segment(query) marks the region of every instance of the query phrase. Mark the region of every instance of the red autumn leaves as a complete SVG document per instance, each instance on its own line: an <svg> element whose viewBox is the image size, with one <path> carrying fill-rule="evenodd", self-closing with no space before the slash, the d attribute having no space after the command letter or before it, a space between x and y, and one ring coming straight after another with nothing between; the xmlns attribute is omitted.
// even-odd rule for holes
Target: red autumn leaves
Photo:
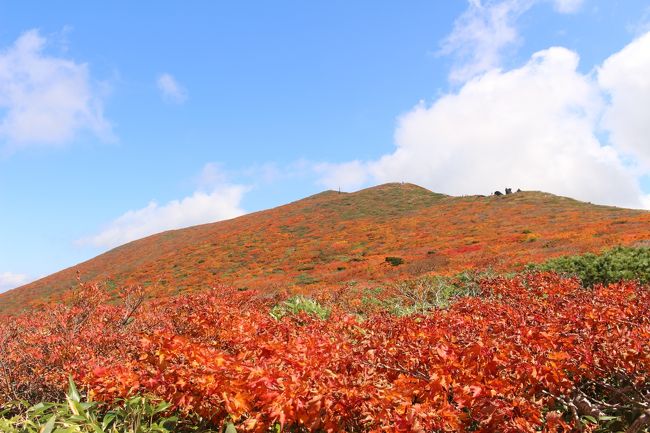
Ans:
<svg viewBox="0 0 650 433"><path fill-rule="evenodd" d="M628 378L634 386L647 386L650 369L650 290L631 282L584 290L577 281L548 273L482 281L482 297L461 299L447 310L437 310L425 315L399 317L377 312L362 318L348 314L350 296L331 297L332 314L325 320L302 314L273 319L268 311L278 300L249 291L242 292L225 288L143 305L126 325L121 321L127 307L77 304L18 318L1 328L6 350L0 352L0 367L9 368L11 388L0 379L1 398L6 400L21 392L34 399L55 395L69 372L96 398L107 400L134 393L155 393L184 411L198 413L216 424L233 421L239 431L261 432L278 422L287 428L333 431L554 431L571 429L575 422L561 402L615 376Z"/></svg>

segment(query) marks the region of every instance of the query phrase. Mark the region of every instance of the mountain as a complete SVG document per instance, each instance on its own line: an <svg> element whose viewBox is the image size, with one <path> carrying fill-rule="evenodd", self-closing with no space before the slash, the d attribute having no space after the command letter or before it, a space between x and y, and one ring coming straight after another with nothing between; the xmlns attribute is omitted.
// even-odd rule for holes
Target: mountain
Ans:
<svg viewBox="0 0 650 433"><path fill-rule="evenodd" d="M491 268L497 270L516 270L531 262L539 262L555 256L599 251L610 246L643 244L650 241L650 212L594 205L541 192L522 192L501 196L469 196L455 197L434 193L417 185L390 183L352 193L326 191L286 205L229 220L161 233L128 243L80 264L0 295L0 312L12 312L29 305L57 298L64 290L76 285L78 274L83 281L104 281L110 288L135 284L147 287L152 295L164 295L200 289L223 283L243 288L276 288L294 286L310 289L363 282L371 284L415 276L430 272L447 274L473 268Z"/></svg>

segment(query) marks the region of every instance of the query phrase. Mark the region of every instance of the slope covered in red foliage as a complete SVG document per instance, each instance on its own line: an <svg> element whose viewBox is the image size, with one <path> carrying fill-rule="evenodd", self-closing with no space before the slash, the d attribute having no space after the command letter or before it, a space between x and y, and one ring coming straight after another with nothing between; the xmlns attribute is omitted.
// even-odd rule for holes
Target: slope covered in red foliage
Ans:
<svg viewBox="0 0 650 433"><path fill-rule="evenodd" d="M524 264L562 255L597 251L616 245L632 245L650 241L650 212L593 205L539 192L522 192L505 196L480 196L452 197L434 193L412 184L387 184L353 193L326 192L280 207L221 222L161 233L122 246L83 263L12 291L0 295L0 312L12 311L59 296L63 291L76 285L77 271L85 281L108 281L110 286L118 287L139 284L155 295L182 293L224 283L238 287L266 289L293 286L309 291L324 287L337 287L351 281L383 282L432 272L446 274L469 268L492 268L498 270L518 270ZM395 267L385 261L387 256L400 258L404 262Z"/></svg>

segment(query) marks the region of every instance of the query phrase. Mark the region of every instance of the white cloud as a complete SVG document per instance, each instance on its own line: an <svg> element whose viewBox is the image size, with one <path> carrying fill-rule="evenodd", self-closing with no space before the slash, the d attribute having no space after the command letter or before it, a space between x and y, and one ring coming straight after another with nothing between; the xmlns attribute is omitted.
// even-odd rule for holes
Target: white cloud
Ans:
<svg viewBox="0 0 650 433"><path fill-rule="evenodd" d="M167 73L163 73L158 77L157 81L157 85L162 94L163 98L167 101L172 102L178 104L182 104L187 100L188 96L186 91L171 74Z"/></svg>
<svg viewBox="0 0 650 433"><path fill-rule="evenodd" d="M650 31L631 43L622 50L607 59L598 72L598 82L611 98L611 103L606 109L603 120L603 126L610 131L612 143L625 153L631 155L643 165L645 170L650 170Z"/></svg>
<svg viewBox="0 0 650 433"><path fill-rule="evenodd" d="M92 83L87 65L70 60L46 55L43 51L48 41L36 30L31 30L21 35L14 44L0 53L0 141L11 151L30 145L60 145L73 139L78 132L87 130L104 139L111 139L111 127L104 117L102 94Z"/></svg>
<svg viewBox="0 0 650 433"><path fill-rule="evenodd" d="M553 0L555 11L562 13L574 13L580 10L585 0Z"/></svg>
<svg viewBox="0 0 650 433"><path fill-rule="evenodd" d="M516 19L533 5L536 0L516 0L488 1L485 5L479 0L470 0L469 8L455 21L452 33L443 41L440 53L446 55L453 54L455 58L455 63L450 73L450 80L457 82L463 82L481 73L496 67L501 63L503 52L506 48L515 44L519 41L519 36L515 25Z"/></svg>
<svg viewBox="0 0 650 433"><path fill-rule="evenodd" d="M0 293L4 292L23 285L31 281L31 280L27 275L14 273L10 272L2 272L0 275Z"/></svg>
<svg viewBox="0 0 650 433"><path fill-rule="evenodd" d="M198 187L202 190L210 190L226 183L227 183L227 176L221 164L219 163L210 162L210 163L205 164L202 170L197 179Z"/></svg>
<svg viewBox="0 0 650 433"><path fill-rule="evenodd" d="M101 247L114 247L155 233L233 218L244 214L246 212L240 207L243 196L247 190L246 186L223 184L213 188L210 192L196 191L192 195L179 200L173 200L163 205L152 201L144 208L128 211L113 221L98 234L79 240L80 244Z"/></svg>
<svg viewBox="0 0 650 433"><path fill-rule="evenodd" d="M650 194L647 194L642 197L642 202L643 206L641 206L645 209L650 209Z"/></svg>
<svg viewBox="0 0 650 433"><path fill-rule="evenodd" d="M327 187L334 190L340 188L344 190L357 190L369 181L370 175L367 165L360 161L352 161L339 164L325 163L316 164L313 169L321 175L320 182Z"/></svg>
<svg viewBox="0 0 650 433"><path fill-rule="evenodd" d="M486 193L506 187L543 190L593 202L633 207L646 207L649 201L640 188L640 171L624 159L621 151L634 152L640 159L649 156L648 127L649 97L647 87L650 65L645 54L650 52L647 34L604 62L598 76L577 72L578 54L563 48L555 47L534 54L526 65L509 71L494 69L467 82L457 91L443 96L429 105L422 103L400 118L395 135L396 150L374 161L346 163L328 166L321 180L329 187L356 185L365 178L375 182L410 181L437 191L456 195ZM603 110L605 114L605 126L611 130L612 143L602 142L599 126ZM611 104L604 96L599 82L612 94Z"/></svg>
<svg viewBox="0 0 650 433"><path fill-rule="evenodd" d="M489 70L499 67L505 54L512 48L520 44L521 40L516 24L518 18L542 0L468 0L469 7L455 22L451 34L444 39L439 54L448 55L453 55L454 61L449 77L452 82L461 83L466 81ZM578 11L582 5L583 0L553 0L554 9L560 13L573 13Z"/></svg>
<svg viewBox="0 0 650 433"><path fill-rule="evenodd" d="M650 30L650 6L645 8L640 17L635 23L631 23L626 26L628 31L636 36L644 34Z"/></svg>

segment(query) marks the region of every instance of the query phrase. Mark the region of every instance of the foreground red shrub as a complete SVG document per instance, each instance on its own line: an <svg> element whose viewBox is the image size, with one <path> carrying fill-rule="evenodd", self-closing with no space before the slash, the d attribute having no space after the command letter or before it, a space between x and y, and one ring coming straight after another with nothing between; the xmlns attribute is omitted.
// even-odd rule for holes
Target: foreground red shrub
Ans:
<svg viewBox="0 0 650 433"><path fill-rule="evenodd" d="M58 327L49 322L50 312L21 317L1 329L8 347L0 357L0 363L15 372L9 379L15 393L34 377L42 378L42 393L53 393L61 377L70 372L97 398L107 400L135 393L154 393L183 410L197 413L216 424L232 420L240 431L265 431L276 422L288 428L333 431L568 431L575 427L578 415L594 415L614 406L624 406L628 422L641 416L650 380L650 290L631 282L586 290L576 281L547 273L483 281L483 297L461 299L447 310L439 310L423 316L397 317L379 313L363 319L335 310L326 321L303 314L276 320L267 313L275 301L251 292L221 289L146 305L123 321L129 307L98 305L73 334L68 323L76 323L74 307L59 307L66 326ZM11 388L2 388L4 398L11 398ZM33 388L29 396L37 397L39 389Z"/></svg>

